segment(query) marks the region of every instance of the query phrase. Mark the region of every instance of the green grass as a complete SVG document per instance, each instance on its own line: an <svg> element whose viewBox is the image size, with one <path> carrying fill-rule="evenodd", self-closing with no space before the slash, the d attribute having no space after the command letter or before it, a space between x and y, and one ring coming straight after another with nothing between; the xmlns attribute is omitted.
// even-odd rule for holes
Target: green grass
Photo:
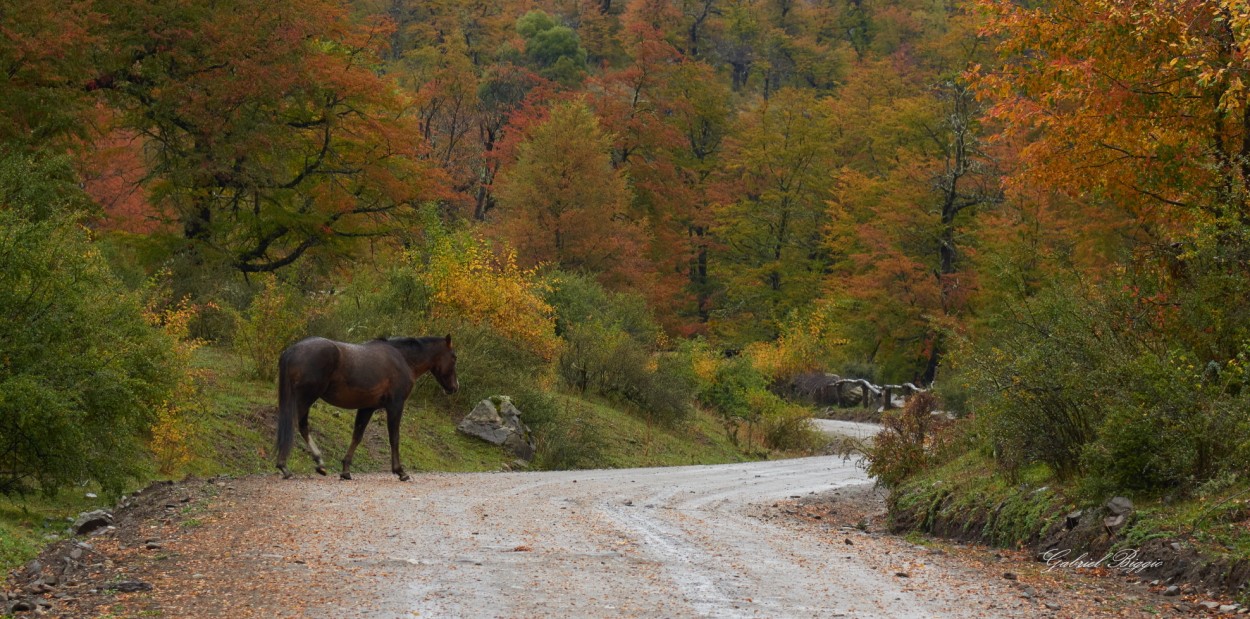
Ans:
<svg viewBox="0 0 1250 619"><path fill-rule="evenodd" d="M277 393L275 385L247 378L242 363L229 350L205 348L196 352L195 364L207 374L209 404L207 414L195 421L193 458L187 469L190 473L203 476L220 474L239 475L274 471L273 435L276 424ZM401 459L410 471L472 471L495 470L511 459L496 447L457 433L451 419L415 396L409 401L401 427ZM350 443L355 413L319 402L310 410L310 427L330 469L335 472ZM354 458L353 472L390 471L389 443L386 436L384 411L375 415ZM297 474L313 474L313 464L298 437L288 466Z"/></svg>
<svg viewBox="0 0 1250 619"><path fill-rule="evenodd" d="M653 425L606 402L580 398L570 395L557 395L556 400L558 405L574 410L596 428L601 441L602 452L595 465L605 468L653 467L739 462L749 458L732 445L718 421L709 413L697 411L686 421L674 427Z"/></svg>
<svg viewBox="0 0 1250 619"><path fill-rule="evenodd" d="M891 511L895 517L906 515L924 532L943 531L949 534L956 526L962 535L1000 546L1017 546L1034 539L1072 506L1057 486L1049 470L1040 465L1020 471L1014 482L998 474L986 474L995 467L988 459L974 452L969 452L942 466L914 477L898 488L891 494Z"/></svg>
<svg viewBox="0 0 1250 619"><path fill-rule="evenodd" d="M196 363L208 376L209 413L196 422L193 460L187 469L197 475L265 473L273 470L273 428L276 423L276 387L246 378L242 364L230 351L214 348L197 350ZM655 426L611 403L552 393L554 404L589 424L600 439L600 452L592 465L611 468L737 462L746 457L729 442L717 420L711 414L700 411L675 428ZM409 401L401 427L401 460L410 471L490 471L502 469L513 457L500 448L457 432L453 417L428 401L430 389L418 389ZM310 427L330 469L335 471L350 442L355 413L318 402L310 411ZM385 432L385 413L377 413L353 461L354 472L389 471L389 446ZM296 474L313 474L313 464L298 438L289 465Z"/></svg>
<svg viewBox="0 0 1250 619"><path fill-rule="evenodd" d="M1154 538L1175 538L1186 539L1200 552L1208 557L1245 561L1250 561L1250 484L1239 482L1218 490L1199 493L1182 501L1170 501L1165 498L1138 499L1136 521L1126 535L1124 545L1136 547Z"/></svg>
<svg viewBox="0 0 1250 619"><path fill-rule="evenodd" d="M66 519L74 516L81 512L96 508L102 503L102 499L90 499L85 496L87 489L67 490L54 497L35 495L23 497L0 497L0 573L23 564L35 557L47 542L64 534L69 524Z"/></svg>

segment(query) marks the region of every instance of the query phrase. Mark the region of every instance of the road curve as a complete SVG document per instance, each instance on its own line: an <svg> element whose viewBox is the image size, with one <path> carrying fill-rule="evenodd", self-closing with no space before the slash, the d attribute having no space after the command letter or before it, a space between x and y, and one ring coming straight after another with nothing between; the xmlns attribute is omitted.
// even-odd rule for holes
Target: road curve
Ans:
<svg viewBox="0 0 1250 619"><path fill-rule="evenodd" d="M825 419L811 419L813 426L820 431L833 436L846 436L858 439L865 439L872 438L881 430L881 426L877 424L853 422L849 421Z"/></svg>
<svg viewBox="0 0 1250 619"><path fill-rule="evenodd" d="M173 558L160 573L149 573L157 603L177 616L461 617L981 617L992 602L1014 596L1000 584L896 539L832 529L824 537L750 515L755 505L870 482L856 465L835 456L729 465L533 473L423 474L404 484L387 475L361 475L353 482L324 478L238 480L189 530L166 548ZM1001 606L993 616L1014 616Z"/></svg>

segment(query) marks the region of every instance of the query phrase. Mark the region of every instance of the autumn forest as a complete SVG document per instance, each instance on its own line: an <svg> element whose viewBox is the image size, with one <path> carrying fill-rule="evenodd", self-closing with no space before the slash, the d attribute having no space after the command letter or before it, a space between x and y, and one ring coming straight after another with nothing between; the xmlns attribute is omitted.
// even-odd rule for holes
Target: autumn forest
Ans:
<svg viewBox="0 0 1250 619"><path fill-rule="evenodd" d="M457 333L467 394L438 405L463 414L476 398L506 392L537 412L574 395L614 403L657 427L680 425L699 409L720 418L733 444L802 452L812 440L800 426L812 411L791 397L794 378L813 372L930 387L953 421L911 432L877 444L870 470L889 486L963 458L1011 476L1041 470L1091 498L1110 492L1191 492L1219 478L1234 486L1250 462L1250 90L1250 4L1232 0L398 0L55 0L0 0L0 486L4 495L59 488L86 478L113 490L156 469L172 475L193 458L199 418L215 406L204 351L237 354L249 379L269 386L282 347L309 334L356 340L399 334Z"/></svg>

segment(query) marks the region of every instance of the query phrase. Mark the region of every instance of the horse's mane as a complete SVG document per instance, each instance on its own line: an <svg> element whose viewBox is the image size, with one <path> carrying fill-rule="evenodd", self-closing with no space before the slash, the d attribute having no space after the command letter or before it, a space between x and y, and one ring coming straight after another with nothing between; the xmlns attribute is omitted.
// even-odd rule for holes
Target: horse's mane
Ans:
<svg viewBox="0 0 1250 619"><path fill-rule="evenodd" d="M396 347L413 348L420 350L424 349L428 346L440 343L444 341L444 337L436 336L427 336L423 337L379 337L372 341L386 343Z"/></svg>

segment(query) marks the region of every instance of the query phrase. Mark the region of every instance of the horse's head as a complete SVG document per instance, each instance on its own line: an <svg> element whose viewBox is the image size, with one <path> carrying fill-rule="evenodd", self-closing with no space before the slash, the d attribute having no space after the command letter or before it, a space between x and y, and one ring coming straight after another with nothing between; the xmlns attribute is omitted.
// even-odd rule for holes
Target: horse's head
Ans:
<svg viewBox="0 0 1250 619"><path fill-rule="evenodd" d="M452 338L450 334L445 337L445 346L434 355L430 369L432 375L447 394L452 394L458 391L459 386L456 374L456 365L457 357L452 345Z"/></svg>

